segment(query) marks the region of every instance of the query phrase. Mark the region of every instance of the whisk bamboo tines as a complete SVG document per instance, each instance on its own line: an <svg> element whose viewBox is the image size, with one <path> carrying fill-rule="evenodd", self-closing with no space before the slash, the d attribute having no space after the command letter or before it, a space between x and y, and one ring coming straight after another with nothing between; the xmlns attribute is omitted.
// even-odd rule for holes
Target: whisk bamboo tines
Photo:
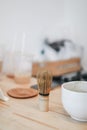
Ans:
<svg viewBox="0 0 87 130"><path fill-rule="evenodd" d="M46 70L39 72L37 75L38 88L39 92L39 107L41 111L47 112L49 109L49 94L51 86L52 79L52 75L51 72L50 72Z"/></svg>
<svg viewBox="0 0 87 130"><path fill-rule="evenodd" d="M52 76L51 72L48 71L48 70L44 70L42 71L37 74L38 88L40 94L43 95L48 95L50 91L52 80Z"/></svg>

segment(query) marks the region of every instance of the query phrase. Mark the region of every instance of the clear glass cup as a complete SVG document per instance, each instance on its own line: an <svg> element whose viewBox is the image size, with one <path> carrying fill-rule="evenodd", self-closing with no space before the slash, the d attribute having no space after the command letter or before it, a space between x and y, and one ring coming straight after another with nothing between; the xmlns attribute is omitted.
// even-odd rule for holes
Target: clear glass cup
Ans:
<svg viewBox="0 0 87 130"><path fill-rule="evenodd" d="M0 73L2 73L3 62L5 50L5 46L1 44L0 45Z"/></svg>
<svg viewBox="0 0 87 130"><path fill-rule="evenodd" d="M14 78L15 82L19 84L28 84L30 81L32 74L32 59L33 59L32 55L25 54L17 53L15 57L15 65Z"/></svg>
<svg viewBox="0 0 87 130"><path fill-rule="evenodd" d="M2 70L5 75L11 78L15 77L14 76L14 61L15 53L10 51L6 51L5 54L4 58L3 59L3 65Z"/></svg>

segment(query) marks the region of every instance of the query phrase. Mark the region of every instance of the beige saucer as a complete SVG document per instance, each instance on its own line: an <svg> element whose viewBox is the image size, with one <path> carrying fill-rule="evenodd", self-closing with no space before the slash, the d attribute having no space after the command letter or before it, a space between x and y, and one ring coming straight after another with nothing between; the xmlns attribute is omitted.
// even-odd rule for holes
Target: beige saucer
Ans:
<svg viewBox="0 0 87 130"><path fill-rule="evenodd" d="M23 99L28 98L34 97L34 96L38 95L38 91L31 88L15 88L8 90L7 94L12 97L15 98Z"/></svg>

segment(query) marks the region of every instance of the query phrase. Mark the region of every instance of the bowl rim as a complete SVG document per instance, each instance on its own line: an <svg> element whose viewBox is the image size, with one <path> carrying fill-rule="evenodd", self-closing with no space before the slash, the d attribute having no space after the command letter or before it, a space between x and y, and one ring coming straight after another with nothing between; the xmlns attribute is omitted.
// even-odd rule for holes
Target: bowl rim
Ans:
<svg viewBox="0 0 87 130"><path fill-rule="evenodd" d="M65 90L72 93L74 93L78 94L76 93L81 94L86 94L87 96L87 91L82 92L84 91L77 91L69 89L65 87L64 86L69 84L81 82L82 83L86 83L87 85L87 81L69 81L71 82L66 82L61 85L63 91L64 90Z"/></svg>

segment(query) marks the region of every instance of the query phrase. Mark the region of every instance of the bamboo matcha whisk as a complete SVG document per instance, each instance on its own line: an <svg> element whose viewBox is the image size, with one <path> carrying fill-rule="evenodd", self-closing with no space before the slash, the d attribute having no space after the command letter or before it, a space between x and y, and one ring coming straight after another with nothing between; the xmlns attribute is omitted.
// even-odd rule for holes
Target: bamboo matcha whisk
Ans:
<svg viewBox="0 0 87 130"><path fill-rule="evenodd" d="M41 111L48 111L49 109L49 95L51 87L52 80L52 76L51 72L48 71L48 70L44 70L40 72L39 72L37 76L38 87L39 95L39 106Z"/></svg>

